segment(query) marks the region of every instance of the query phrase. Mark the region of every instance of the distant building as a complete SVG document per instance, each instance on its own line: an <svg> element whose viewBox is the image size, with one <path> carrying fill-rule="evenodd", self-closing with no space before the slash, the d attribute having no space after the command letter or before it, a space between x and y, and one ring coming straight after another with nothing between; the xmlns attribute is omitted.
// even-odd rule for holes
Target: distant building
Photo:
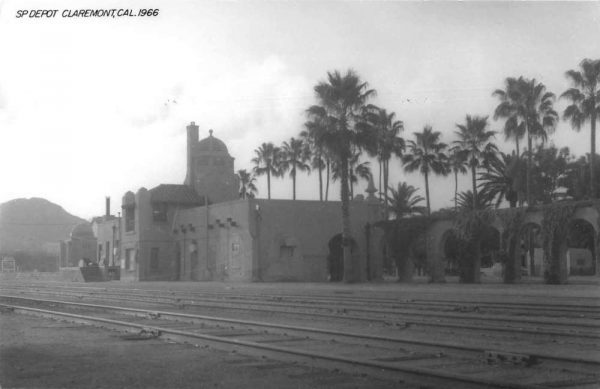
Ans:
<svg viewBox="0 0 600 389"><path fill-rule="evenodd" d="M16 272L17 270L16 261L14 257L3 257L0 264L0 271L4 273L5 272Z"/></svg>
<svg viewBox="0 0 600 389"><path fill-rule="evenodd" d="M60 242L60 267L75 267L79 265L79 261L83 259L85 260L92 261L96 259L96 246L97 242L91 223L81 223L73 229L68 240Z"/></svg>
<svg viewBox="0 0 600 389"><path fill-rule="evenodd" d="M341 202L250 199L239 199L239 181L234 168L234 161L223 142L213 136L212 129L207 138L198 141L198 128L193 121L187 128L187 170L184 184L162 184L152 189L140 188L135 192L129 191L122 197L121 218L106 217L94 220L98 246L105 254L113 247L111 263L121 266L121 280L272 281L324 281L341 278L343 263L341 259ZM358 196L351 204L352 256L352 273L361 281L381 279L382 261L380 250L373 249L381 238L381 231L369 227L381 214L380 203L373 195L374 190L372 186L367 199Z"/></svg>

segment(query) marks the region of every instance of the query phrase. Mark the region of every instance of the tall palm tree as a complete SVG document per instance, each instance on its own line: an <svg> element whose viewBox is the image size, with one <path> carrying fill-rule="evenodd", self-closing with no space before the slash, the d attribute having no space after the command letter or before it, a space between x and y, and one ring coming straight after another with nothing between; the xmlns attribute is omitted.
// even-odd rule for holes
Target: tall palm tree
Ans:
<svg viewBox="0 0 600 389"><path fill-rule="evenodd" d="M455 181L454 204L454 210L457 211L458 182L458 174L467 174L467 163L464 157L464 155L460 153L460 149L457 147L452 147L450 150L450 154L448 160L448 165L449 169L454 175Z"/></svg>
<svg viewBox="0 0 600 389"><path fill-rule="evenodd" d="M327 134L328 128L334 124L324 107L314 105L309 108L306 113L310 120L305 123L306 130L301 133L301 136L309 140L309 142L314 149L313 154L313 168L317 168L322 167L319 171L319 177L320 199L323 200L322 175L323 167L326 172L325 183L324 200L328 201L329 188L331 168L333 157L330 151L324 146L325 142L323 137Z"/></svg>
<svg viewBox="0 0 600 389"><path fill-rule="evenodd" d="M327 166L326 156L322 144L318 141L322 135L326 130L327 124L327 118L325 110L316 112L304 125L305 129L300 134L301 137L308 146L310 150L311 160L311 166L313 169L317 169L319 182L319 200L323 202L323 171Z"/></svg>
<svg viewBox="0 0 600 389"><path fill-rule="evenodd" d="M404 182L398 183L397 190L392 187L389 188L390 195L388 196L387 200L390 205L390 210L395 216L397 220L405 216L410 216L416 214L426 214L426 208L418 205L420 203L425 200L422 196L416 194L418 189Z"/></svg>
<svg viewBox="0 0 600 389"><path fill-rule="evenodd" d="M425 126L422 132L418 132L414 133L416 141L409 140L407 144L409 152L402 157L404 168L407 172L412 172L417 170L424 175L425 180L427 211L427 215L431 215L429 185L429 175L432 173L439 175L446 175L448 171L447 162L447 158L444 152L447 146L445 143L440 142L440 131L433 131L431 126Z"/></svg>
<svg viewBox="0 0 600 389"><path fill-rule="evenodd" d="M579 66L581 71L571 70L567 71L566 75L571 81L572 87L562 94L560 98L565 98L571 101L571 105L566 108L563 114L563 120L570 120L572 126L575 130L579 131L584 123L590 121L591 135L590 168L590 194L592 198L599 197L595 181L596 139L596 121L600 119L600 59L593 60L589 59L584 59Z"/></svg>
<svg viewBox="0 0 600 389"><path fill-rule="evenodd" d="M327 81L319 82L314 88L318 104L309 108L309 116L324 109L328 124L327 130L318 142L324 146L341 166L342 235L343 258L344 268L344 280L349 282L354 281L356 273L352 267L351 254L351 248L348 176L348 161L352 154L353 147L359 147L368 142L369 135L355 124L359 123L360 114L368 99L375 94L374 90L368 88L368 84L362 81L358 75L352 70L348 70L344 76L338 71L328 72Z"/></svg>
<svg viewBox="0 0 600 389"><path fill-rule="evenodd" d="M553 104L555 100L555 95L551 92L547 92L544 84L538 82L534 79L530 79L524 85L524 89L525 105L527 114L526 127L528 135L527 175L527 201L530 206L532 203L532 195L531 178L533 151L532 138L541 139L543 144L546 140L549 132L555 129L558 119L558 114L553 108Z"/></svg>
<svg viewBox="0 0 600 389"><path fill-rule="evenodd" d="M240 169L242 170L238 170L237 174L240 180L240 189L239 194L242 199L250 198L254 198L258 190L255 184L256 178L252 172L248 172L244 169Z"/></svg>
<svg viewBox="0 0 600 389"><path fill-rule="evenodd" d="M396 120L396 114L393 112L388 113L386 110L373 105L366 106L364 114L366 123L374 128L376 140L370 153L378 158L379 166L379 190L384 199L388 198L387 194L389 178L389 161L394 156L401 157L406 147L404 139L398 136L404 129L403 121ZM385 201L385 213L387 219L387 201ZM383 193L381 193L382 181L383 177Z"/></svg>
<svg viewBox="0 0 600 389"><path fill-rule="evenodd" d="M517 133L523 132L527 134L527 189L526 187L528 205L532 205L531 186L532 152L532 145L533 139L541 139L543 143L547 138L548 133L555 128L558 118L558 114L554 111L553 106L555 100L555 96L552 92L547 92L544 84L538 82L534 79L527 79L522 76L517 79L507 79L508 90L507 101L503 101L496 109L497 116L502 116L512 121L511 126L517 128ZM499 96L502 101L502 91L496 91L495 95Z"/></svg>
<svg viewBox="0 0 600 389"><path fill-rule="evenodd" d="M458 131L455 132L459 139L453 143L459 150L458 152L470 168L472 176L472 185L473 205L478 204L477 193L477 186L476 184L477 176L476 172L478 168L488 164L490 160L497 150L497 146L489 140L495 136L495 131L487 131L488 117L484 117L467 115L464 124L457 124Z"/></svg>
<svg viewBox="0 0 600 389"><path fill-rule="evenodd" d="M296 139L293 137L288 141L290 142L284 141L281 150L280 168L282 174L288 171L293 183L293 200L296 200L296 179L298 171L310 171L310 166L306 163L310 158L310 152L307 144L306 144L300 139Z"/></svg>
<svg viewBox="0 0 600 389"><path fill-rule="evenodd" d="M518 79L510 77L505 80L505 90L499 89L492 94L500 99L500 103L496 108L494 114L494 120L501 118L506 119L504 129L504 133L507 140L513 138L515 139L516 147L516 155L520 157L519 141L526 135L524 106L521 104L522 94L520 89L524 81L522 77Z"/></svg>
<svg viewBox="0 0 600 389"><path fill-rule="evenodd" d="M268 195L268 199L271 199L271 176L277 177L281 175L281 171L279 165L281 150L272 143L263 143L259 148L254 150L255 156L251 161L256 165L253 169L254 173L258 176L266 174L267 175Z"/></svg>

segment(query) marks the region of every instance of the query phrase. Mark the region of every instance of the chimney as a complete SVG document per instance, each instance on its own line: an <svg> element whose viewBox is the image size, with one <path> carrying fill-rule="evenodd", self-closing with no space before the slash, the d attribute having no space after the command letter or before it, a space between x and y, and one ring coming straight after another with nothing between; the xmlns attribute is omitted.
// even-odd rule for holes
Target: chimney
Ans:
<svg viewBox="0 0 600 389"><path fill-rule="evenodd" d="M187 168L185 184L194 187L195 178L192 157L192 153L193 147L199 140L199 127L192 121L187 127Z"/></svg>
<svg viewBox="0 0 600 389"><path fill-rule="evenodd" d="M108 218L110 215L110 198L108 195L105 199L105 216Z"/></svg>

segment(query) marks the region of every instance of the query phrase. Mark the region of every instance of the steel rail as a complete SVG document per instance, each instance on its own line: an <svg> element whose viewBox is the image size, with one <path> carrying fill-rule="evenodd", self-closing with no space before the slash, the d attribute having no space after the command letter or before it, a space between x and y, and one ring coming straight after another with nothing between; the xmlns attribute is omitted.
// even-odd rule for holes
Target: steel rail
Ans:
<svg viewBox="0 0 600 389"><path fill-rule="evenodd" d="M512 306L519 306L543 309L556 309L565 308L568 310L580 308L589 309L600 309L600 304L591 305L575 303L573 304L539 303L517 302L499 302L480 300L469 300L435 299L425 300L421 298L408 298L412 301L400 300L387 297L376 297L372 298L364 297L349 297L307 294L299 295L281 293L279 294L267 294L260 292L252 295L261 298L275 298L324 299L344 301L375 302L389 302L392 304L408 304L417 303L421 304L454 303L465 305L471 304L475 305L479 304L500 305L509 307ZM230 292L217 291L211 290L206 292L197 290L189 291L184 289L172 290L164 290L140 288L126 288L112 287L108 288L85 286L67 286L59 283L54 287L79 290L82 289L91 289L101 291L118 290L125 291L154 292L162 294L166 292L173 293L195 295L204 295L208 294L240 297L245 298L249 296L248 290L244 290L244 295L237 294ZM594 301L598 300L593 297L565 297L574 300L588 299ZM47 283L41 284L34 283L35 287L47 287ZM23 285L11 285L11 287L28 287ZM521 296L524 297L535 297L533 296Z"/></svg>

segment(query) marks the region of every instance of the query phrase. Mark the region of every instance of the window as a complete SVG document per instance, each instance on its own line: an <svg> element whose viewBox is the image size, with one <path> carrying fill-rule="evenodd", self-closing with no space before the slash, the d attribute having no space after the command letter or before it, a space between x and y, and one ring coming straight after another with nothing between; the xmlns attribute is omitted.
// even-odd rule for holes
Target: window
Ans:
<svg viewBox="0 0 600 389"><path fill-rule="evenodd" d="M133 206L124 207L125 231L127 232L132 231L134 231L135 227L135 207Z"/></svg>
<svg viewBox="0 0 600 389"><path fill-rule="evenodd" d="M158 272L159 268L159 248L152 248L151 250L150 263L150 271L154 273L154 272Z"/></svg>
<svg viewBox="0 0 600 389"><path fill-rule="evenodd" d="M153 211L152 209L153 221L156 222L166 222L167 220L167 211L168 207L167 203L163 202L152 203Z"/></svg>

